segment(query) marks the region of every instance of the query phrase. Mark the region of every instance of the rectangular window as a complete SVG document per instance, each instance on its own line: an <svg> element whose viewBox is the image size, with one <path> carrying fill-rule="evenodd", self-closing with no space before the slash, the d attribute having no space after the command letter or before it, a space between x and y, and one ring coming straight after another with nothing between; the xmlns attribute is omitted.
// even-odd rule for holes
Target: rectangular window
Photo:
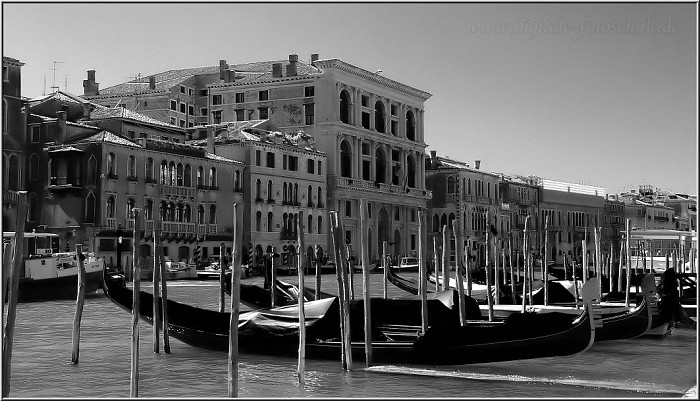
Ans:
<svg viewBox="0 0 700 401"><path fill-rule="evenodd" d="M135 131L129 130L127 132L127 136L132 139L135 139L136 135L135 137Z"/></svg>
<svg viewBox="0 0 700 401"><path fill-rule="evenodd" d="M290 171L298 171L298 157L294 156L289 156L288 159L288 166Z"/></svg>
<svg viewBox="0 0 700 401"><path fill-rule="evenodd" d="M31 140L33 143L37 143L41 140L40 136L41 132L41 127L42 126L38 125L36 126L32 126L31 129Z"/></svg>
<svg viewBox="0 0 700 401"><path fill-rule="evenodd" d="M201 89L199 92L199 96L207 96L208 92L208 90L206 89Z"/></svg>
<svg viewBox="0 0 700 401"><path fill-rule="evenodd" d="M364 107L368 107L369 103L369 97L365 95L362 95L361 98L361 105Z"/></svg>
<svg viewBox="0 0 700 401"><path fill-rule="evenodd" d="M411 234L411 250L416 250L416 236L415 234Z"/></svg>
<svg viewBox="0 0 700 401"><path fill-rule="evenodd" d="M239 93L235 93L235 103L243 103L244 101L244 93L242 92L237 92Z"/></svg>
<svg viewBox="0 0 700 401"><path fill-rule="evenodd" d="M272 152L267 152L267 167L272 168L276 167L275 166L275 154Z"/></svg>
<svg viewBox="0 0 700 401"><path fill-rule="evenodd" d="M261 166L261 152L260 150L256 150L256 154L255 162L256 166Z"/></svg>
<svg viewBox="0 0 700 401"><path fill-rule="evenodd" d="M245 110L243 109L239 109L235 110L236 117L236 121L244 121L245 119Z"/></svg>
<svg viewBox="0 0 700 401"><path fill-rule="evenodd" d="M9 69L7 66L3 66L3 81L5 82L9 82Z"/></svg>
<svg viewBox="0 0 700 401"><path fill-rule="evenodd" d="M189 116L193 116L194 114L194 105L188 105L188 114Z"/></svg>
<svg viewBox="0 0 700 401"><path fill-rule="evenodd" d="M351 217L352 205L351 201L346 201L345 204L345 216L347 217Z"/></svg>
<svg viewBox="0 0 700 401"><path fill-rule="evenodd" d="M318 175L321 175L321 167L322 163L319 159L318 163L318 167L317 171Z"/></svg>
<svg viewBox="0 0 700 401"><path fill-rule="evenodd" d="M207 116L208 114L208 108L204 107L202 108L200 108L200 115L203 116Z"/></svg>
<svg viewBox="0 0 700 401"><path fill-rule="evenodd" d="M369 155L370 153L370 147L369 143L364 142L361 144L362 154L363 155Z"/></svg>
<svg viewBox="0 0 700 401"><path fill-rule="evenodd" d="M314 86L308 86L304 88L304 96L307 97L313 97L314 95Z"/></svg>
<svg viewBox="0 0 700 401"><path fill-rule="evenodd" d="M177 111L177 102L174 100L170 100L170 109L176 111Z"/></svg>
<svg viewBox="0 0 700 401"><path fill-rule="evenodd" d="M170 124L172 125L176 125L177 123L177 119L174 117L170 117Z"/></svg>
<svg viewBox="0 0 700 401"><path fill-rule="evenodd" d="M179 120L179 126L184 128L186 124L187 123L183 120Z"/></svg>
<svg viewBox="0 0 700 401"><path fill-rule="evenodd" d="M283 155L283 170L287 170L288 162L288 157L287 155Z"/></svg>
<svg viewBox="0 0 700 401"><path fill-rule="evenodd" d="M221 113L223 113L219 110L212 112L212 119L214 124L218 124L221 123Z"/></svg>
<svg viewBox="0 0 700 401"><path fill-rule="evenodd" d="M186 114L186 104L184 103L180 103L180 112L184 114L185 112Z"/></svg>
<svg viewBox="0 0 700 401"><path fill-rule="evenodd" d="M363 128L368 129L370 129L370 114L367 112L362 112L362 119L361 123Z"/></svg>
<svg viewBox="0 0 700 401"><path fill-rule="evenodd" d="M305 121L305 125L310 125L314 124L314 104L305 104L304 107Z"/></svg>
<svg viewBox="0 0 700 401"><path fill-rule="evenodd" d="M392 136L393 135L398 135L398 121L392 120L390 126Z"/></svg>
<svg viewBox="0 0 700 401"><path fill-rule="evenodd" d="M391 104L390 108L392 117L393 116L397 116L397 105L393 104Z"/></svg>
<svg viewBox="0 0 700 401"><path fill-rule="evenodd" d="M268 99L268 90L262 90L264 91L259 91L258 98L259 101L267 101Z"/></svg>
<svg viewBox="0 0 700 401"><path fill-rule="evenodd" d="M313 159L307 159L307 173L312 174L316 173L315 172L314 170L315 164Z"/></svg>
<svg viewBox="0 0 700 401"><path fill-rule="evenodd" d="M259 119L268 119L268 107L258 108L259 115Z"/></svg>
<svg viewBox="0 0 700 401"><path fill-rule="evenodd" d="M188 95L190 96L194 96L194 91L195 93L194 89L190 88L188 88Z"/></svg>
<svg viewBox="0 0 700 401"><path fill-rule="evenodd" d="M180 93L185 94L186 92L186 88L184 86L180 86Z"/></svg>
<svg viewBox="0 0 700 401"><path fill-rule="evenodd" d="M220 94L215 94L217 95L212 95L212 104L215 105L221 105L222 103L222 95Z"/></svg>

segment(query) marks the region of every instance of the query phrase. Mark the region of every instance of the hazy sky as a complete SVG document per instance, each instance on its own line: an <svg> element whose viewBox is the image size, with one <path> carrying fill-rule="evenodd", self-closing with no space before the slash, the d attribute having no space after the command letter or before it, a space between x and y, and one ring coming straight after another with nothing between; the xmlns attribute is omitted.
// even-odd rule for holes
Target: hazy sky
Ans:
<svg viewBox="0 0 700 401"><path fill-rule="evenodd" d="M314 52L322 58L338 58L370 71L381 69L385 76L433 94L425 104L425 139L429 150L473 164L477 158L488 171L523 174L606 187L608 194L633 189L642 184L697 195L698 170L697 69L697 3L470 4L466 3L417 4L413 3L377 4L258 4L214 3L109 4L89 3L55 4L3 3L3 55L22 60L23 96L34 97L51 91L56 63L55 84L70 93L82 94L87 70L94 69L101 88L170 69L218 65L220 58L235 63L284 59L295 53L306 62Z"/></svg>

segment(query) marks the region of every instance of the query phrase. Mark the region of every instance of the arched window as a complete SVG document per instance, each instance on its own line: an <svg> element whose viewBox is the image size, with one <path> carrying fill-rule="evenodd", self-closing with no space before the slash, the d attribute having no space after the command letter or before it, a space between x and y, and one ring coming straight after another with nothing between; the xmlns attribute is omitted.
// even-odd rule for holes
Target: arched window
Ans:
<svg viewBox="0 0 700 401"><path fill-rule="evenodd" d="M288 230L288 217L287 213L283 213L283 230Z"/></svg>
<svg viewBox="0 0 700 401"><path fill-rule="evenodd" d="M191 166L187 163L184 168L184 174L183 183L185 187L191 187L192 185L191 174L192 176Z"/></svg>
<svg viewBox="0 0 700 401"><path fill-rule="evenodd" d="M175 213L176 207L174 203L172 202L171 201L168 205L167 214L167 221L176 221L176 218Z"/></svg>
<svg viewBox="0 0 700 401"><path fill-rule="evenodd" d="M350 124L351 109L351 105L350 96L346 90L342 90L340 94L340 100L339 104L340 110L340 119L342 123Z"/></svg>
<svg viewBox="0 0 700 401"><path fill-rule="evenodd" d="M240 171L238 170L236 170L234 176L234 190L237 191L241 189L240 176Z"/></svg>
<svg viewBox="0 0 700 401"><path fill-rule="evenodd" d="M184 168L182 164L178 162L176 170L177 171L176 184L178 186L183 186L184 182Z"/></svg>
<svg viewBox="0 0 700 401"><path fill-rule="evenodd" d="M216 224L216 205L213 204L209 206L211 207L210 208L209 223L212 224Z"/></svg>
<svg viewBox="0 0 700 401"><path fill-rule="evenodd" d="M50 179L49 180L50 185L53 185L58 184L58 164L56 163L51 159L49 159L48 162L48 170Z"/></svg>
<svg viewBox="0 0 700 401"><path fill-rule="evenodd" d="M117 169L117 165L116 156L114 153L110 152L107 156L107 173L109 177L115 177L116 175Z"/></svg>
<svg viewBox="0 0 700 401"><path fill-rule="evenodd" d="M126 209L125 214L127 217L127 219L132 219L134 218L133 213L133 209L135 206L135 200L132 198L128 198L126 204Z"/></svg>
<svg viewBox="0 0 700 401"><path fill-rule="evenodd" d="M298 196L298 185L296 182L294 185L294 190L293 197L295 205L296 205L299 203Z"/></svg>
<svg viewBox="0 0 700 401"><path fill-rule="evenodd" d="M415 135L415 120L413 112L409 109L406 114L406 138L410 140L415 141L416 140Z"/></svg>
<svg viewBox="0 0 700 401"><path fill-rule="evenodd" d="M116 202L114 196L110 195L107 199L106 210L106 214L107 218L115 218L115 208Z"/></svg>
<svg viewBox="0 0 700 401"><path fill-rule="evenodd" d="M273 186L272 180L268 180L267 187L267 200L270 201L273 199L273 191L272 184Z"/></svg>
<svg viewBox="0 0 700 401"><path fill-rule="evenodd" d="M305 232L310 233L314 232L313 231L313 218L310 214L309 216L308 214L307 225Z"/></svg>
<svg viewBox="0 0 700 401"><path fill-rule="evenodd" d="M15 155L11 155L9 159L8 178L8 190L20 190L19 185L20 179L19 177L20 173L19 162L19 158Z"/></svg>
<svg viewBox="0 0 700 401"><path fill-rule="evenodd" d="M256 214L256 231L261 231L261 223L262 215L261 211L257 211Z"/></svg>
<svg viewBox="0 0 700 401"><path fill-rule="evenodd" d="M272 232L273 230L273 214L272 212L268 212L267 219L267 230L268 232Z"/></svg>
<svg viewBox="0 0 700 401"><path fill-rule="evenodd" d="M201 188L202 187L205 185L204 182L204 168L201 166L199 166L197 170L197 186Z"/></svg>
<svg viewBox="0 0 700 401"><path fill-rule="evenodd" d="M2 108L3 106L2 115L2 119L3 123L2 130L3 134L8 132L8 109L7 100L3 98Z"/></svg>
<svg viewBox="0 0 700 401"><path fill-rule="evenodd" d="M379 146L376 151L375 161L376 181L378 183L387 183L386 174L387 168L387 160L384 148Z"/></svg>
<svg viewBox="0 0 700 401"><path fill-rule="evenodd" d="M417 187L416 186L416 163L412 154L407 159L407 183L408 187L413 188Z"/></svg>
<svg viewBox="0 0 700 401"><path fill-rule="evenodd" d="M28 220L33 222L37 221L38 207L38 197L36 193L32 193L29 195Z"/></svg>
<svg viewBox="0 0 700 401"><path fill-rule="evenodd" d="M455 179L453 176L449 176L447 179L447 192L448 194L452 194L455 193Z"/></svg>
<svg viewBox="0 0 700 401"><path fill-rule="evenodd" d="M211 167L210 171L209 180L209 187L212 188L217 187L217 171L215 167Z"/></svg>
<svg viewBox="0 0 700 401"><path fill-rule="evenodd" d="M385 109L384 105L382 101L378 100L375 104L375 130L384 134L385 130Z"/></svg>
<svg viewBox="0 0 700 401"><path fill-rule="evenodd" d="M163 184L167 185L168 183L168 166L166 161L165 160L161 162L160 171L160 183Z"/></svg>
<svg viewBox="0 0 700 401"><path fill-rule="evenodd" d="M441 219L440 226L441 228L447 226L447 218L446 214L443 213ZM450 228L448 225L448 229Z"/></svg>
<svg viewBox="0 0 700 401"><path fill-rule="evenodd" d="M89 223L94 223L95 219L95 203L96 201L95 196L91 193L89 193L86 199L85 204L85 221Z"/></svg>
<svg viewBox="0 0 700 401"><path fill-rule="evenodd" d="M88 160L87 165L87 181L89 185L96 185L98 172L97 171L97 161L94 155L91 155Z"/></svg>
<svg viewBox="0 0 700 401"><path fill-rule="evenodd" d="M317 199L318 205L317 205L319 208L322 207L324 199L323 200L322 193L322 188L320 185L317 190Z"/></svg>
<svg viewBox="0 0 700 401"><path fill-rule="evenodd" d="M449 216L449 228L454 231L455 230L454 223L455 217L454 213L450 213Z"/></svg>
<svg viewBox="0 0 700 401"><path fill-rule="evenodd" d="M187 203L184 207L184 217L183 215L184 222L189 223L191 222L191 206L188 204Z"/></svg>
<svg viewBox="0 0 700 401"><path fill-rule="evenodd" d="M287 195L287 184L285 181L283 184L283 204L286 204L288 202Z"/></svg>
<svg viewBox="0 0 700 401"><path fill-rule="evenodd" d="M146 199L144 205L144 219L147 220L153 220L153 200L151 199Z"/></svg>
<svg viewBox="0 0 700 401"><path fill-rule="evenodd" d="M440 224L440 220L437 214L435 214L433 218L433 232L440 232L441 230Z"/></svg>
<svg viewBox="0 0 700 401"><path fill-rule="evenodd" d="M341 171L341 177L352 178L352 150L350 144L345 140L343 140L340 147Z"/></svg>
<svg viewBox="0 0 700 401"><path fill-rule="evenodd" d="M135 156L131 155L128 157L127 170L127 177L130 178L136 178L136 160Z"/></svg>
<svg viewBox="0 0 700 401"><path fill-rule="evenodd" d="M289 204L292 204L293 202L293 188L292 183L289 183L287 187L288 189L288 196L287 194Z"/></svg>
<svg viewBox="0 0 700 401"><path fill-rule="evenodd" d="M177 175L176 166L174 162L170 162L169 167L169 171L168 175L169 181L169 185L175 186L176 185Z"/></svg>
<svg viewBox="0 0 700 401"><path fill-rule="evenodd" d="M313 198L312 200L313 193L313 189L311 185L309 185L307 189L307 201L309 206L311 207L313 204Z"/></svg>
<svg viewBox="0 0 700 401"><path fill-rule="evenodd" d="M262 180L258 179L256 181L256 200L261 199L262 199L261 194L261 181Z"/></svg>
<svg viewBox="0 0 700 401"><path fill-rule="evenodd" d="M29 179L33 181L38 179L39 161L39 156L35 153L30 156L29 167Z"/></svg>
<svg viewBox="0 0 700 401"><path fill-rule="evenodd" d="M322 216L318 216L317 231L318 234L321 234L322 232L323 223L321 222L323 221Z"/></svg>
<svg viewBox="0 0 700 401"><path fill-rule="evenodd" d="M145 178L147 182L151 182L153 181L155 176L154 167L154 163L153 158L149 157L146 159L145 166Z"/></svg>
<svg viewBox="0 0 700 401"><path fill-rule="evenodd" d="M197 222L199 224L204 224L205 222L205 210L203 205L199 205L198 207Z"/></svg>

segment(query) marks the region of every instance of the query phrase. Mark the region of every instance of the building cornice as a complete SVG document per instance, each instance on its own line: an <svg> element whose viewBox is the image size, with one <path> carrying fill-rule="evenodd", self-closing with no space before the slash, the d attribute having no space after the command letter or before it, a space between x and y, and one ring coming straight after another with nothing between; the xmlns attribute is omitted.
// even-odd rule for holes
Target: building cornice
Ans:
<svg viewBox="0 0 700 401"><path fill-rule="evenodd" d="M430 98L432 94L398 82L380 75L349 64L339 59L329 59L325 60L315 61L314 66L321 69L336 69L388 88L419 98L424 102Z"/></svg>

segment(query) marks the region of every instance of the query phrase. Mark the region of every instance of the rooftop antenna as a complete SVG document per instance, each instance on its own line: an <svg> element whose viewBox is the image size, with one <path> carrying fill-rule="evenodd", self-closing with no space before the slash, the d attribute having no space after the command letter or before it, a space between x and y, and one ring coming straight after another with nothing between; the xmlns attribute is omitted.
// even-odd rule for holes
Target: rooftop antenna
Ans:
<svg viewBox="0 0 700 401"><path fill-rule="evenodd" d="M46 93L45 88L46 90L46 79L45 74L44 72L43 88L42 94L44 97Z"/></svg>
<svg viewBox="0 0 700 401"><path fill-rule="evenodd" d="M56 64L62 63L66 63L65 62L59 61L53 61L53 68L51 68L49 69L53 71L53 84L51 87L54 93L60 88L57 86L55 81L56 77L55 78L57 67L56 69Z"/></svg>
<svg viewBox="0 0 700 401"><path fill-rule="evenodd" d="M67 88L68 80L68 76L69 75L65 74L64 91L67 92L68 92Z"/></svg>

